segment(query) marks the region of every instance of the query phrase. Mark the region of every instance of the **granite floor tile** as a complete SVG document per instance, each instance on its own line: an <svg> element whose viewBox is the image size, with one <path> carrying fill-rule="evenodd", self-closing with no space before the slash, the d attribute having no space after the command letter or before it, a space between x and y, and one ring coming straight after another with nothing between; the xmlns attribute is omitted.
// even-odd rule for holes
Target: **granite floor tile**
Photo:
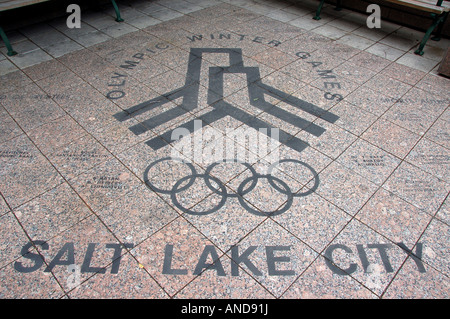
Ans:
<svg viewBox="0 0 450 319"><path fill-rule="evenodd" d="M0 190L6 200L12 208L16 207L54 187L62 182L62 178L48 160L44 158L34 145L24 134L0 145L0 161L1 165L0 172L1 179L0 184Z"/></svg>
<svg viewBox="0 0 450 319"><path fill-rule="evenodd" d="M2 244L2 250L0 256L0 268L2 268L13 261L17 259L20 255L21 249L24 244L28 241L26 234L13 213L9 212L0 216L1 226L0 230L4 241Z"/></svg>
<svg viewBox="0 0 450 319"><path fill-rule="evenodd" d="M30 138L45 155L48 155L55 152L59 148L81 137L86 134L82 127L69 116L65 115L50 122L42 125L28 132Z"/></svg>
<svg viewBox="0 0 450 319"><path fill-rule="evenodd" d="M355 173L341 164L334 162L319 174L319 180L320 182L317 188L316 193L337 206L350 215L355 215L372 195L376 192L377 188L376 185L365 178ZM307 186L312 189L315 183L311 181Z"/></svg>
<svg viewBox="0 0 450 319"><path fill-rule="evenodd" d="M283 299L346 299L350 298L363 299L374 299L378 297L366 287L357 281L351 278L333 273L329 268L323 257L319 257L315 261L289 288L282 296Z"/></svg>
<svg viewBox="0 0 450 319"><path fill-rule="evenodd" d="M336 161L364 177L365 177L375 184L380 185L384 183L384 182L397 167L400 163L399 159L377 147L374 146L363 140L357 139Z"/></svg>
<svg viewBox="0 0 450 319"><path fill-rule="evenodd" d="M403 243L409 247L418 241L420 236L427 226L432 216L403 200L392 193L381 188L377 192L367 203L356 216L358 220L374 229L376 231L392 241L398 243Z"/></svg>
<svg viewBox="0 0 450 319"><path fill-rule="evenodd" d="M424 71L419 70L397 63L392 63L385 68L382 72L382 74L401 81L411 85L414 85L422 79L426 74Z"/></svg>
<svg viewBox="0 0 450 319"><path fill-rule="evenodd" d="M374 90L364 86L362 86L344 98L346 101L364 110L379 116L386 112L397 100L397 99L381 94Z"/></svg>
<svg viewBox="0 0 450 319"><path fill-rule="evenodd" d="M207 298L210 299L232 299L236 298L253 299L270 299L274 298L273 296L250 276L241 269L239 275L229 276L216 276L212 271L205 271L202 275L197 277L178 293L174 298L189 299ZM227 266L235 263L227 256L222 256L219 260L221 265L225 268ZM221 290L216 287L227 287L227 290Z"/></svg>
<svg viewBox="0 0 450 319"><path fill-rule="evenodd" d="M450 181L448 174L449 167L450 163L450 157L448 149L445 148L426 139L421 139L408 155L405 160L412 164L437 177L449 183Z"/></svg>
<svg viewBox="0 0 450 319"><path fill-rule="evenodd" d="M448 199L446 199L440 208L436 215L436 217L448 225L450 224L449 206L448 203L449 203Z"/></svg>
<svg viewBox="0 0 450 319"><path fill-rule="evenodd" d="M2 124L0 128L0 143L4 142L17 136L21 134L23 134L23 132L14 120L7 112L2 106L0 109L0 120Z"/></svg>
<svg viewBox="0 0 450 319"><path fill-rule="evenodd" d="M419 241L423 244L422 250L423 254L422 257L422 261L448 277L450 270L449 265L446 259L448 252L448 243L449 225L446 224L436 219L433 219L425 231Z"/></svg>
<svg viewBox="0 0 450 319"><path fill-rule="evenodd" d="M141 183L125 166L115 159L111 159L73 178L69 183L73 186L76 191L95 212L102 208L130 192Z"/></svg>
<svg viewBox="0 0 450 319"><path fill-rule="evenodd" d="M241 204L242 200L238 199L238 195L231 189L227 187L225 189L228 195L221 194L221 201L214 200L213 196L208 197L191 208L191 212L184 214L184 217L213 242L219 248L224 251L229 250L231 246L238 245L243 238L244 238L264 220L264 217L255 215L247 211ZM235 225L241 225L238 227Z"/></svg>
<svg viewBox="0 0 450 319"><path fill-rule="evenodd" d="M32 241L48 241L75 225L93 213L90 210L70 187L68 184L64 183L51 190L16 208L13 212Z"/></svg>
<svg viewBox="0 0 450 319"><path fill-rule="evenodd" d="M63 289L67 292L74 288L75 285L91 277L96 273L105 274L107 265L108 267L115 260L117 264L117 251L121 252L124 248L122 244L118 242L109 230L100 222L96 216L92 215L52 239L44 244L38 246L39 253L43 256L46 262L46 267L37 271L49 272L53 274Z"/></svg>
<svg viewBox="0 0 450 319"><path fill-rule="evenodd" d="M389 96L393 98L400 98L407 92L411 89L411 86L407 84L380 74L378 74L372 78L367 82L363 85L375 90L381 94Z"/></svg>
<svg viewBox="0 0 450 319"><path fill-rule="evenodd" d="M248 257L251 262L241 266L250 274L263 286L276 297L280 297L284 292L295 280L314 260L317 256L317 253L285 230L281 226L268 219L244 239L235 251L235 255L233 258L233 250L227 253L236 263L239 255L246 251L252 254Z"/></svg>
<svg viewBox="0 0 450 319"><path fill-rule="evenodd" d="M388 66L391 62L391 61L365 51L362 51L359 53L348 60L362 67L365 67L374 71L379 72Z"/></svg>
<svg viewBox="0 0 450 319"><path fill-rule="evenodd" d="M181 217L180 217L134 248L131 253L142 266L159 284L170 296L174 295L187 284L204 271L209 271L213 272L220 271L220 267L218 263L219 257L224 254L215 248L211 242ZM214 269L207 269L214 265L218 266Z"/></svg>
<svg viewBox="0 0 450 319"><path fill-rule="evenodd" d="M106 273L115 272L114 265L110 266L105 269L105 274L101 273L97 273L89 279L74 287L67 295L72 299L119 299L123 298L142 299L164 299L169 297L160 286L149 275L128 252L120 257L120 267L114 275L106 277Z"/></svg>
<svg viewBox="0 0 450 319"><path fill-rule="evenodd" d="M57 299L63 297L64 292L58 282L52 274L48 272L43 272L43 269L36 270L31 272L24 272L23 269L27 270L34 267L33 262L28 257L32 254L35 256L39 256L35 248L31 247L27 251L28 255L25 257L21 257L14 262L0 269L0 277L2 282L0 295L6 299L17 299L21 298L30 299L39 299L46 298ZM21 272L16 270L17 267L24 267L20 268ZM36 257L32 258L38 258L43 263L42 258Z"/></svg>
<svg viewBox="0 0 450 319"><path fill-rule="evenodd" d="M400 268L408 256L407 252L358 221L353 219L337 237L332 241L323 254L325 258L327 265L335 275L343 277L347 276L356 280L378 296L381 296Z"/></svg>
<svg viewBox="0 0 450 319"><path fill-rule="evenodd" d="M302 190L293 198L293 206L283 214L271 217L275 221L281 225L293 235L297 237L318 252L322 251L328 244L345 226L352 217L331 203L314 194L310 194L302 196L296 196L306 192Z"/></svg>
<svg viewBox="0 0 450 319"><path fill-rule="evenodd" d="M20 70L18 70L4 75L0 75L0 93L3 94L13 91L17 89L25 86L31 83L32 83L32 81L25 73Z"/></svg>
<svg viewBox="0 0 450 319"><path fill-rule="evenodd" d="M448 277L430 267L427 268L426 272L418 273L417 266L412 257L409 257L383 295L383 299L446 299L450 295L448 294L449 282Z"/></svg>
<svg viewBox="0 0 450 319"><path fill-rule="evenodd" d="M450 94L447 89L449 84L450 80L440 76L437 76L432 74L428 74L422 78L417 84L416 87L420 88L428 92L435 94L435 96L446 97L444 98L449 98Z"/></svg>
<svg viewBox="0 0 450 319"><path fill-rule="evenodd" d="M357 83L362 84L366 82L376 75L376 72L371 70L364 67L359 66L351 62L346 62L333 69L333 73L335 73L338 77L342 76L344 78Z"/></svg>
<svg viewBox="0 0 450 319"><path fill-rule="evenodd" d="M178 215L174 209L165 202L153 191L143 185L137 188L125 196L116 200L110 205L105 207L97 213L99 217L121 242L130 242L137 245L174 220Z"/></svg>
<svg viewBox="0 0 450 319"><path fill-rule="evenodd" d="M426 138L433 141L434 142L447 148L447 149L450 148L450 134L447 129L448 123L444 120L438 119L431 127L425 135Z"/></svg>
<svg viewBox="0 0 450 319"><path fill-rule="evenodd" d="M435 214L438 209L444 200L449 190L449 185L442 180L404 161L389 178L382 187L392 192L405 200L422 209L431 215Z"/></svg>
<svg viewBox="0 0 450 319"><path fill-rule="evenodd" d="M55 149L48 157L50 161L63 176L66 180L70 180L92 168L93 167L111 159L111 154L100 144L87 134L81 137L68 144Z"/></svg>
<svg viewBox="0 0 450 319"><path fill-rule="evenodd" d="M331 110L335 114L340 117L334 124L358 136L362 134L366 130L377 120L376 116L344 100L335 105Z"/></svg>
<svg viewBox="0 0 450 319"><path fill-rule="evenodd" d="M302 131L295 137L299 138L307 143L312 147L326 155L335 159L348 147L358 138L351 133L343 129L336 125L328 123L329 122L319 119L313 123L327 130L321 135L317 137L312 135L306 131Z"/></svg>
<svg viewBox="0 0 450 319"><path fill-rule="evenodd" d="M383 119L379 119L367 130L361 135L361 138L398 157L403 158L407 155L417 142L419 140L420 136L391 122Z"/></svg>

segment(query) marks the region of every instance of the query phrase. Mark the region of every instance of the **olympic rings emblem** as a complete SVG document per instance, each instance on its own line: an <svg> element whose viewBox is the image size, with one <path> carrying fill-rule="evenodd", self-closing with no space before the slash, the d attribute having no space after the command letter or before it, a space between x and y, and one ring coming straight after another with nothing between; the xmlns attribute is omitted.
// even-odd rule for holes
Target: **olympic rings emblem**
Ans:
<svg viewBox="0 0 450 319"><path fill-rule="evenodd" d="M199 174L192 163L175 157L166 157L155 161L148 166L144 173L144 183L151 189L159 193L169 195L174 206L186 213L192 215L207 215L215 212L224 206L228 198L236 197L240 204L244 209L253 214L259 216L274 216L279 215L287 211L292 205L294 197L303 197L312 193L318 188L319 182L319 178L317 172L309 165L301 161L294 159L282 159L270 165L267 170L267 174L260 174L256 172L255 168L248 163L235 159L228 160L226 159L212 163L208 166L203 174ZM195 182L197 178L201 178L210 190L221 197L219 202L212 208L200 212L192 210L183 206L176 195L191 187ZM275 190L287 196L287 198L282 207L272 211L263 211L256 209L245 200L244 196L250 193L261 179L265 179ZM304 166L311 172L314 177L314 185L303 192L294 193L286 182L272 174L274 170L280 163L290 162ZM185 176L176 181L171 189L163 189L154 185L150 180L149 174L150 170L158 164L162 162L173 160L184 164L190 169L190 175ZM229 162L244 165L251 172L251 176L243 180L239 185L237 189L237 193L232 193L228 192L222 181L211 174L212 170L218 165ZM218 185L214 187L213 183Z"/></svg>

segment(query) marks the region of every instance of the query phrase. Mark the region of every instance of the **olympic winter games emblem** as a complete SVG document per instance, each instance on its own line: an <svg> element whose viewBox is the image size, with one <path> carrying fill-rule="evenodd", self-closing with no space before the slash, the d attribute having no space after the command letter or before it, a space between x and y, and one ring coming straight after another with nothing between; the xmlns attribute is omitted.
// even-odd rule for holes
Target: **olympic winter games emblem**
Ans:
<svg viewBox="0 0 450 319"><path fill-rule="evenodd" d="M129 128L134 134L139 135L153 129L166 122L180 117L196 109L198 105L202 57L204 53L214 53L229 54L229 66L209 67L209 84L207 100L212 109L194 119L190 120L174 129L167 130L158 136L146 142L152 149L157 150L173 142L174 131L181 130L192 133L202 127L198 122L210 124L229 116L262 133L268 135L276 128L278 142L298 152L303 150L309 145L304 141L286 131L274 127L262 119L243 110L223 100L224 84L224 74L244 74L246 78L250 104L268 114L305 131L317 137L324 133L325 129L316 124L283 109L265 100L265 94L331 123L335 122L339 117L310 103L263 83L261 79L258 67L245 67L243 61L242 50L238 48L190 48L189 63L184 86L116 114L115 118L122 122L151 110L156 109L169 102L181 98L183 99L179 107L164 111ZM308 164L296 159L281 159L273 163L264 174L257 173L255 169L248 163L239 158L232 158L216 161L209 165L203 174L198 173L193 164L175 157L158 159L149 165L144 174L144 180L148 187L157 192L170 195L171 200L174 205L186 213L196 215L204 215L213 213L220 209L230 197L237 197L242 207L252 214L260 216L279 215L286 211L291 207L294 197L300 197L305 196L315 191L319 183L319 179L315 170ZM178 198L179 194L190 187L198 179L202 179L211 191L220 196L221 200L213 207L204 211L196 211L182 205ZM278 192L286 196L286 200L282 206L273 211L263 211L256 209L247 203L244 197L252 191L260 180L265 180ZM151 168L163 161L169 160L183 162L189 169L191 173L181 178L169 189L161 189L155 186L149 173ZM285 162L302 166L311 172L313 176L313 186L304 192L294 192L286 182L272 174L273 169L278 165ZM222 162L230 162L230 160L238 165L243 165L251 172L251 176L242 181L234 195L228 192L222 181L210 174L211 170Z"/></svg>

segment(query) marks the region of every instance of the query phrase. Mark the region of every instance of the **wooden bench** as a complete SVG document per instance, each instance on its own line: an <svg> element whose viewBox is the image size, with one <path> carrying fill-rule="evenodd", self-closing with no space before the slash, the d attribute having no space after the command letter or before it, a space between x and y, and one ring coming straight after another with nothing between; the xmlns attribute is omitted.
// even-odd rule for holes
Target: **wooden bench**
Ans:
<svg viewBox="0 0 450 319"><path fill-rule="evenodd" d="M422 55L424 54L423 48L424 48L433 31L437 28L436 33L432 40L439 41L442 28L449 13L450 9L450 2L441 0L380 0L377 2L385 2L394 3L394 4L407 7L424 12L426 12L430 14L433 21L431 25L427 30L418 48L415 52L415 54ZM320 14L325 1L326 0L321 0L319 4L317 9L316 14L312 19L319 20L320 18ZM339 10L341 8L342 0L337 0L336 10Z"/></svg>
<svg viewBox="0 0 450 319"><path fill-rule="evenodd" d="M51 0L0 0L0 12L6 11L36 4L46 2ZM8 56L12 56L18 54L13 49L11 45L9 40L4 31L0 25L0 35L4 42L7 48L8 52L7 51ZM120 12L115 0L111 0L113 6L116 14L116 21L120 22L125 21L120 17Z"/></svg>

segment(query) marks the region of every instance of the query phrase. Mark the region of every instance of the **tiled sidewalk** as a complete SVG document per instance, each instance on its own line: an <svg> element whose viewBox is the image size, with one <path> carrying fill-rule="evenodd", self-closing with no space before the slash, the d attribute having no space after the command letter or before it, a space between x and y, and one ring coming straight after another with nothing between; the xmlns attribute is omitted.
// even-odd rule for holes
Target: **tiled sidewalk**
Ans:
<svg viewBox="0 0 450 319"><path fill-rule="evenodd" d="M437 75L437 67L450 40L429 41L421 58L413 53L423 33L383 21L381 30L367 29L364 15L325 8L320 22L312 19L317 1L180 0L135 1L119 2L125 23L115 23L110 5L102 12L82 12L82 29L68 29L63 18L21 27L9 33L18 56L8 57L4 46L0 60L0 298L449 298L449 292L449 129L450 80ZM270 135L279 129L278 141L269 139L263 152L254 145L267 137L261 127ZM236 157L243 162L222 162ZM178 142L172 140L176 134L184 136Z"/></svg>

